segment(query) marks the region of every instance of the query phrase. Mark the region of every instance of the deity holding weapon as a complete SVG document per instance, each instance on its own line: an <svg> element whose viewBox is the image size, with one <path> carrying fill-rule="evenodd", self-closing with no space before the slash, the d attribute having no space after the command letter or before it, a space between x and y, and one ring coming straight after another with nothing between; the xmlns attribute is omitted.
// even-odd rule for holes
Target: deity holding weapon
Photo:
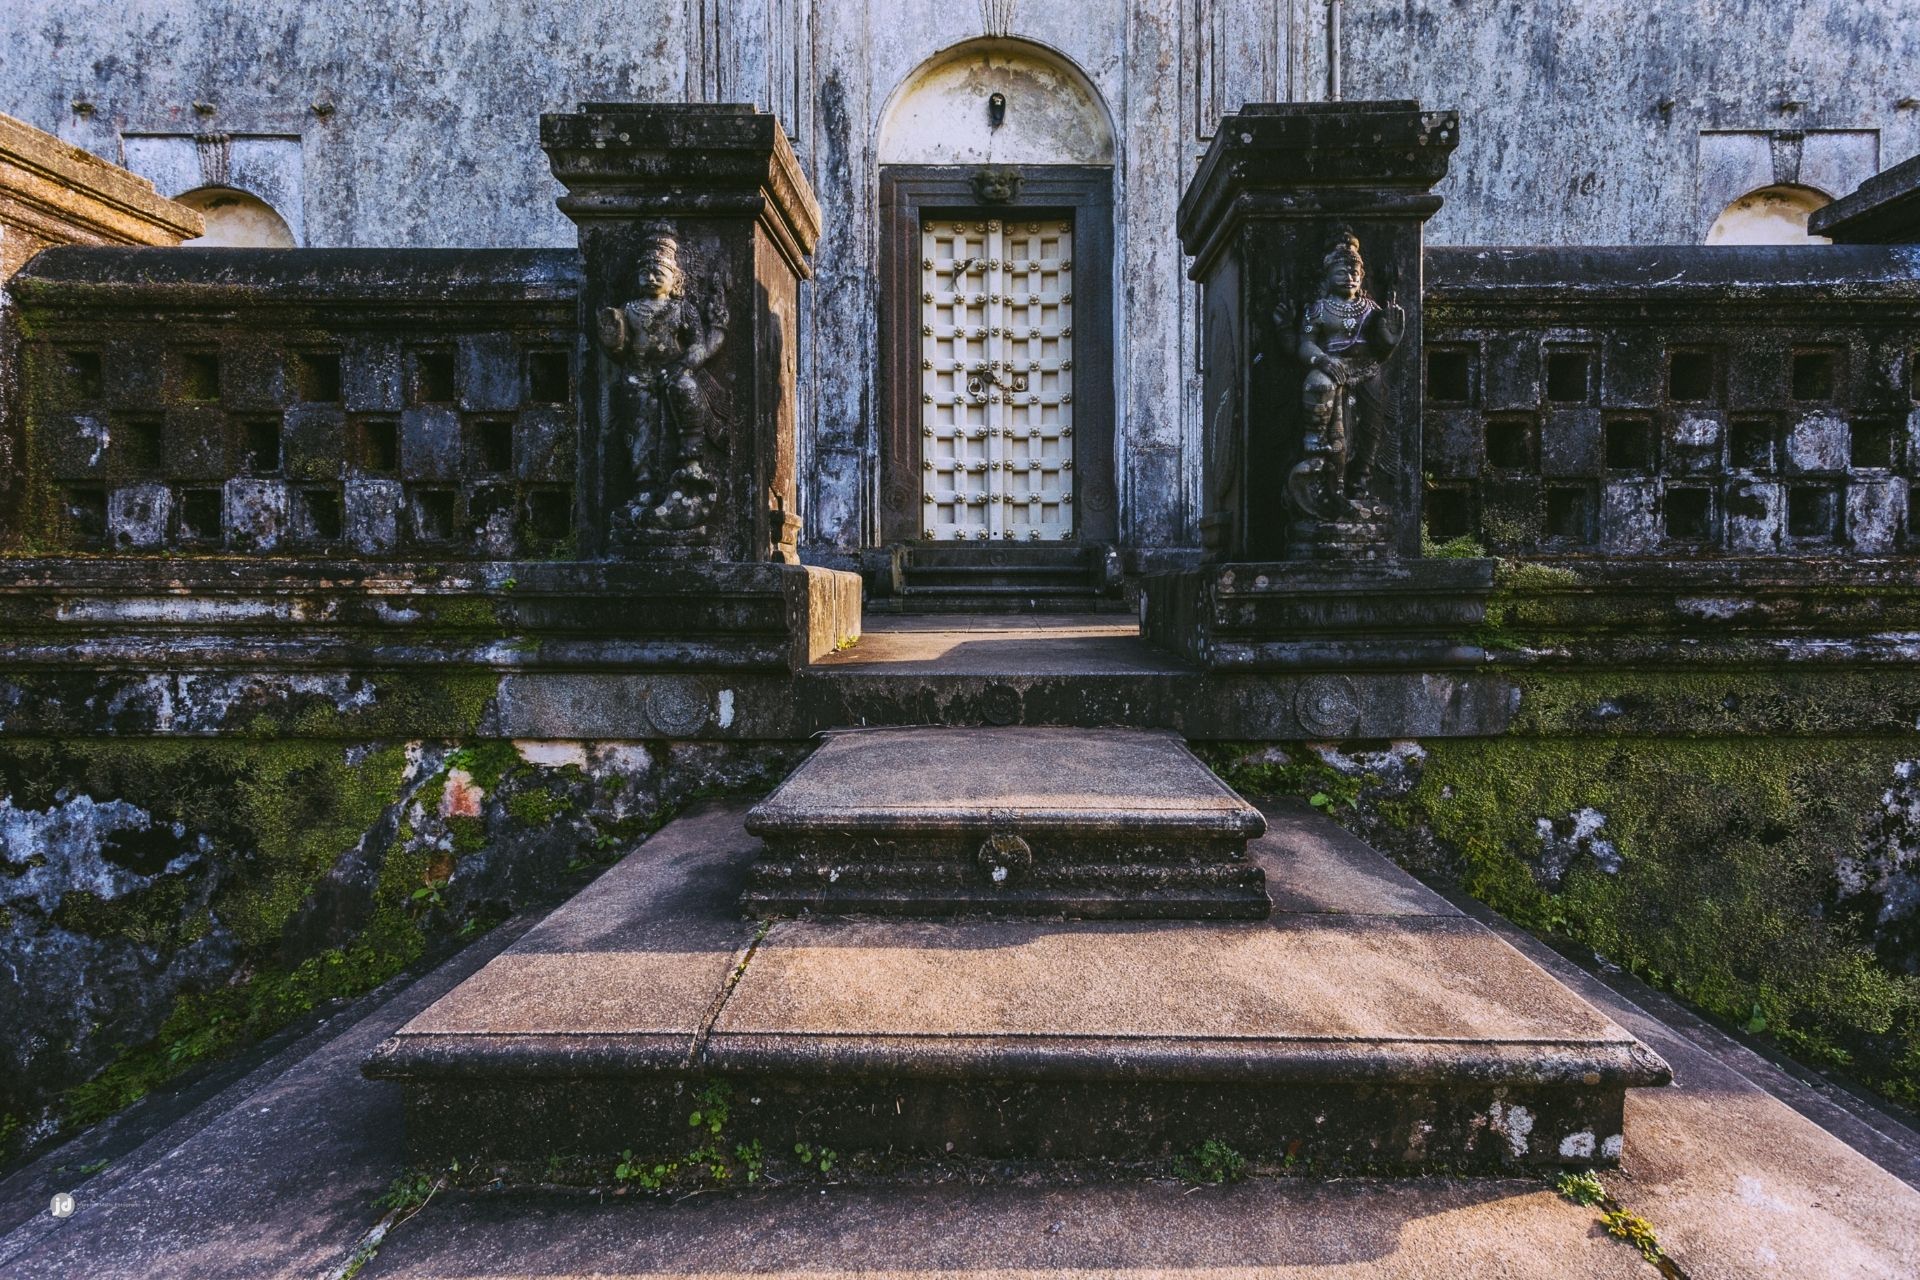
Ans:
<svg viewBox="0 0 1920 1280"><path fill-rule="evenodd" d="M1406 317L1397 301L1376 302L1365 290L1365 267L1358 240L1351 231L1341 231L1322 261L1321 296L1306 304L1300 312L1296 358L1308 368L1301 398L1306 420L1303 457L1287 478L1287 497L1301 515L1311 519L1374 521L1386 513L1373 491L1375 461L1382 438L1392 426L1382 371L1385 362L1404 336ZM1277 313L1275 323L1284 326L1289 317Z"/></svg>
<svg viewBox="0 0 1920 1280"><path fill-rule="evenodd" d="M717 486L705 460L710 448L725 448L731 424L731 405L726 390L707 368L724 343L729 316L723 279L711 279L703 299L690 299L675 237L665 226L648 230L639 255L638 296L620 306L602 308L598 317L598 342L628 370L622 382L634 496L615 517L616 525L629 529L691 530L703 527L711 515Z"/></svg>

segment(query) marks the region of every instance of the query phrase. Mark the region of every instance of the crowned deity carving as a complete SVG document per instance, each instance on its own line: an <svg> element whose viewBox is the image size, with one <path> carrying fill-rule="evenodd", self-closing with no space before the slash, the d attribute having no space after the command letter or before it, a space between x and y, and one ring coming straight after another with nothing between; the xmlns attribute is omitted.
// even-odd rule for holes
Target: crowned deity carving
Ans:
<svg viewBox="0 0 1920 1280"><path fill-rule="evenodd" d="M1376 458L1382 439L1392 426L1382 366L1404 336L1407 317L1397 301L1377 302L1365 289L1365 267L1359 240L1350 230L1341 231L1322 260L1321 294L1300 309L1296 356L1307 368L1302 394L1306 425L1302 458L1287 478L1287 497L1300 514L1312 520L1379 521L1388 514L1373 489ZM1284 327L1290 317L1277 313L1276 323Z"/></svg>
<svg viewBox="0 0 1920 1280"><path fill-rule="evenodd" d="M708 367L724 345L729 318L724 277L707 277L697 298L691 294L677 239L669 227L655 226L644 231L639 258L636 297L619 306L600 309L597 340L623 371L615 401L625 425L634 496L615 517L616 526L632 530L692 531L704 527L712 514L717 489L708 451L726 448L731 427L731 401L726 389Z"/></svg>

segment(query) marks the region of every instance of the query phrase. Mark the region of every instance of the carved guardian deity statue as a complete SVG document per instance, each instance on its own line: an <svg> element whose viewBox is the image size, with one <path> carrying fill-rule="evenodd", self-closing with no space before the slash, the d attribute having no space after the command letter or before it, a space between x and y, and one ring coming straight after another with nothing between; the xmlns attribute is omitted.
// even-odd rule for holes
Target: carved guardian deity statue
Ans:
<svg viewBox="0 0 1920 1280"><path fill-rule="evenodd" d="M618 384L626 427L634 496L615 517L615 525L636 530L690 531L704 527L711 515L717 489L706 458L710 449L725 449L731 425L731 405L726 389L707 368L724 344L728 322L724 278L710 277L699 301L689 297L677 239L668 227L654 225L645 232L639 259L637 296L620 306L600 309L597 339L626 372Z"/></svg>
<svg viewBox="0 0 1920 1280"><path fill-rule="evenodd" d="M1373 490L1375 459L1383 436L1391 427L1382 371L1384 362L1404 336L1406 317L1397 301L1376 302L1364 289L1365 267L1358 238L1342 230L1323 259L1322 295L1301 308L1296 355L1308 370L1301 395L1306 422L1303 457L1288 476L1287 489L1290 503L1308 519L1378 521L1387 514ZM1275 322L1284 327L1288 318L1280 313Z"/></svg>

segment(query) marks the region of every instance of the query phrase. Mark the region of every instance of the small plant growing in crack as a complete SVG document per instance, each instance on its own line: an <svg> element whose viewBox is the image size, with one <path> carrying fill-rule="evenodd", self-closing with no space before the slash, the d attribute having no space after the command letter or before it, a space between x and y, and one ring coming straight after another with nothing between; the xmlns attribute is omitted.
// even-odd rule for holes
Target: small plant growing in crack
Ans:
<svg viewBox="0 0 1920 1280"><path fill-rule="evenodd" d="M795 1157L802 1166L815 1169L822 1174L830 1173L838 1158L836 1153L830 1148L822 1147L816 1148L806 1142L797 1142L793 1149Z"/></svg>
<svg viewBox="0 0 1920 1280"><path fill-rule="evenodd" d="M1246 1176L1247 1158L1219 1139L1208 1139L1193 1151L1175 1158L1174 1169L1177 1177L1197 1185L1216 1185L1228 1182L1237 1182Z"/></svg>
<svg viewBox="0 0 1920 1280"><path fill-rule="evenodd" d="M1602 1215L1601 1221L1608 1233L1634 1246L1648 1262L1657 1266L1661 1263L1664 1253L1657 1240L1651 1224L1644 1218L1625 1209L1616 1208L1609 1210Z"/></svg>
<svg viewBox="0 0 1920 1280"><path fill-rule="evenodd" d="M1607 1190L1596 1173L1590 1170L1581 1173L1565 1172L1555 1179L1555 1190L1563 1197L1577 1205L1599 1209L1599 1223L1607 1233L1632 1246L1664 1276L1679 1280L1684 1280L1684 1272L1659 1244L1653 1226L1647 1219L1625 1208Z"/></svg>
<svg viewBox="0 0 1920 1280"><path fill-rule="evenodd" d="M1582 1173L1565 1172L1556 1179L1555 1188L1560 1195L1578 1205L1587 1206L1598 1204L1607 1198L1606 1190L1596 1175L1590 1170Z"/></svg>

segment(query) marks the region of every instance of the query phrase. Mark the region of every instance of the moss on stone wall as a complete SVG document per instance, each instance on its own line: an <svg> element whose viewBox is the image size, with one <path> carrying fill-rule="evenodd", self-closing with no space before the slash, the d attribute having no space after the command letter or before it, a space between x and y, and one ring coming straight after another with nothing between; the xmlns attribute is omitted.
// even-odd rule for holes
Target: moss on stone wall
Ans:
<svg viewBox="0 0 1920 1280"><path fill-rule="evenodd" d="M0 1159L65 1127L101 1119L184 1069L270 1032L328 1000L367 992L434 948L467 937L513 911L569 893L699 795L761 792L805 754L805 744L549 743L525 756L513 743L230 738L0 740L0 1030Z"/></svg>
<svg viewBox="0 0 1920 1280"><path fill-rule="evenodd" d="M1466 890L1522 925L1561 933L1719 1016L1772 1035L1796 1051L1824 1062L1843 1064L1902 1102L1920 1102L1920 980L1876 953L1873 927L1842 890L1838 871L1872 840L1902 748L1884 741L1714 739L1595 741L1506 738L1432 742L1406 816L1461 853Z"/></svg>
<svg viewBox="0 0 1920 1280"><path fill-rule="evenodd" d="M398 746L353 747L318 741L91 740L63 742L10 742L0 748L0 780L11 809L54 812L82 797L122 809L127 824L106 832L73 832L71 845L56 840L41 856L117 866L99 889L62 892L32 944L72 950L80 979L93 983L87 1020L41 1027L82 1070L60 1107L64 1124L88 1123L115 1110L186 1067L280 1025L324 999L369 989L420 955L423 938L408 914L407 887L382 881L367 923L353 944L292 960L282 954L285 931L320 882L398 800L407 774L406 750ZM31 1112L38 1091L25 1079L5 1100L15 1115ZM84 1067L105 1057L107 1066L95 1074ZM157 1008L136 1007L155 998L166 1002ZM22 992L41 1001L54 992Z"/></svg>
<svg viewBox="0 0 1920 1280"><path fill-rule="evenodd" d="M1517 737L1431 740L1374 753L1302 745L1211 751L1227 780L1256 793L1325 796L1323 807L1423 874L1442 876L1525 927L1571 939L1715 1015L1770 1037L1802 1057L1843 1068L1900 1102L1920 1104L1920 956L1915 953L1915 925L1880 875L1901 875L1920 836L1909 818L1920 798L1897 799L1895 788L1909 783L1913 746L1883 739Z"/></svg>

